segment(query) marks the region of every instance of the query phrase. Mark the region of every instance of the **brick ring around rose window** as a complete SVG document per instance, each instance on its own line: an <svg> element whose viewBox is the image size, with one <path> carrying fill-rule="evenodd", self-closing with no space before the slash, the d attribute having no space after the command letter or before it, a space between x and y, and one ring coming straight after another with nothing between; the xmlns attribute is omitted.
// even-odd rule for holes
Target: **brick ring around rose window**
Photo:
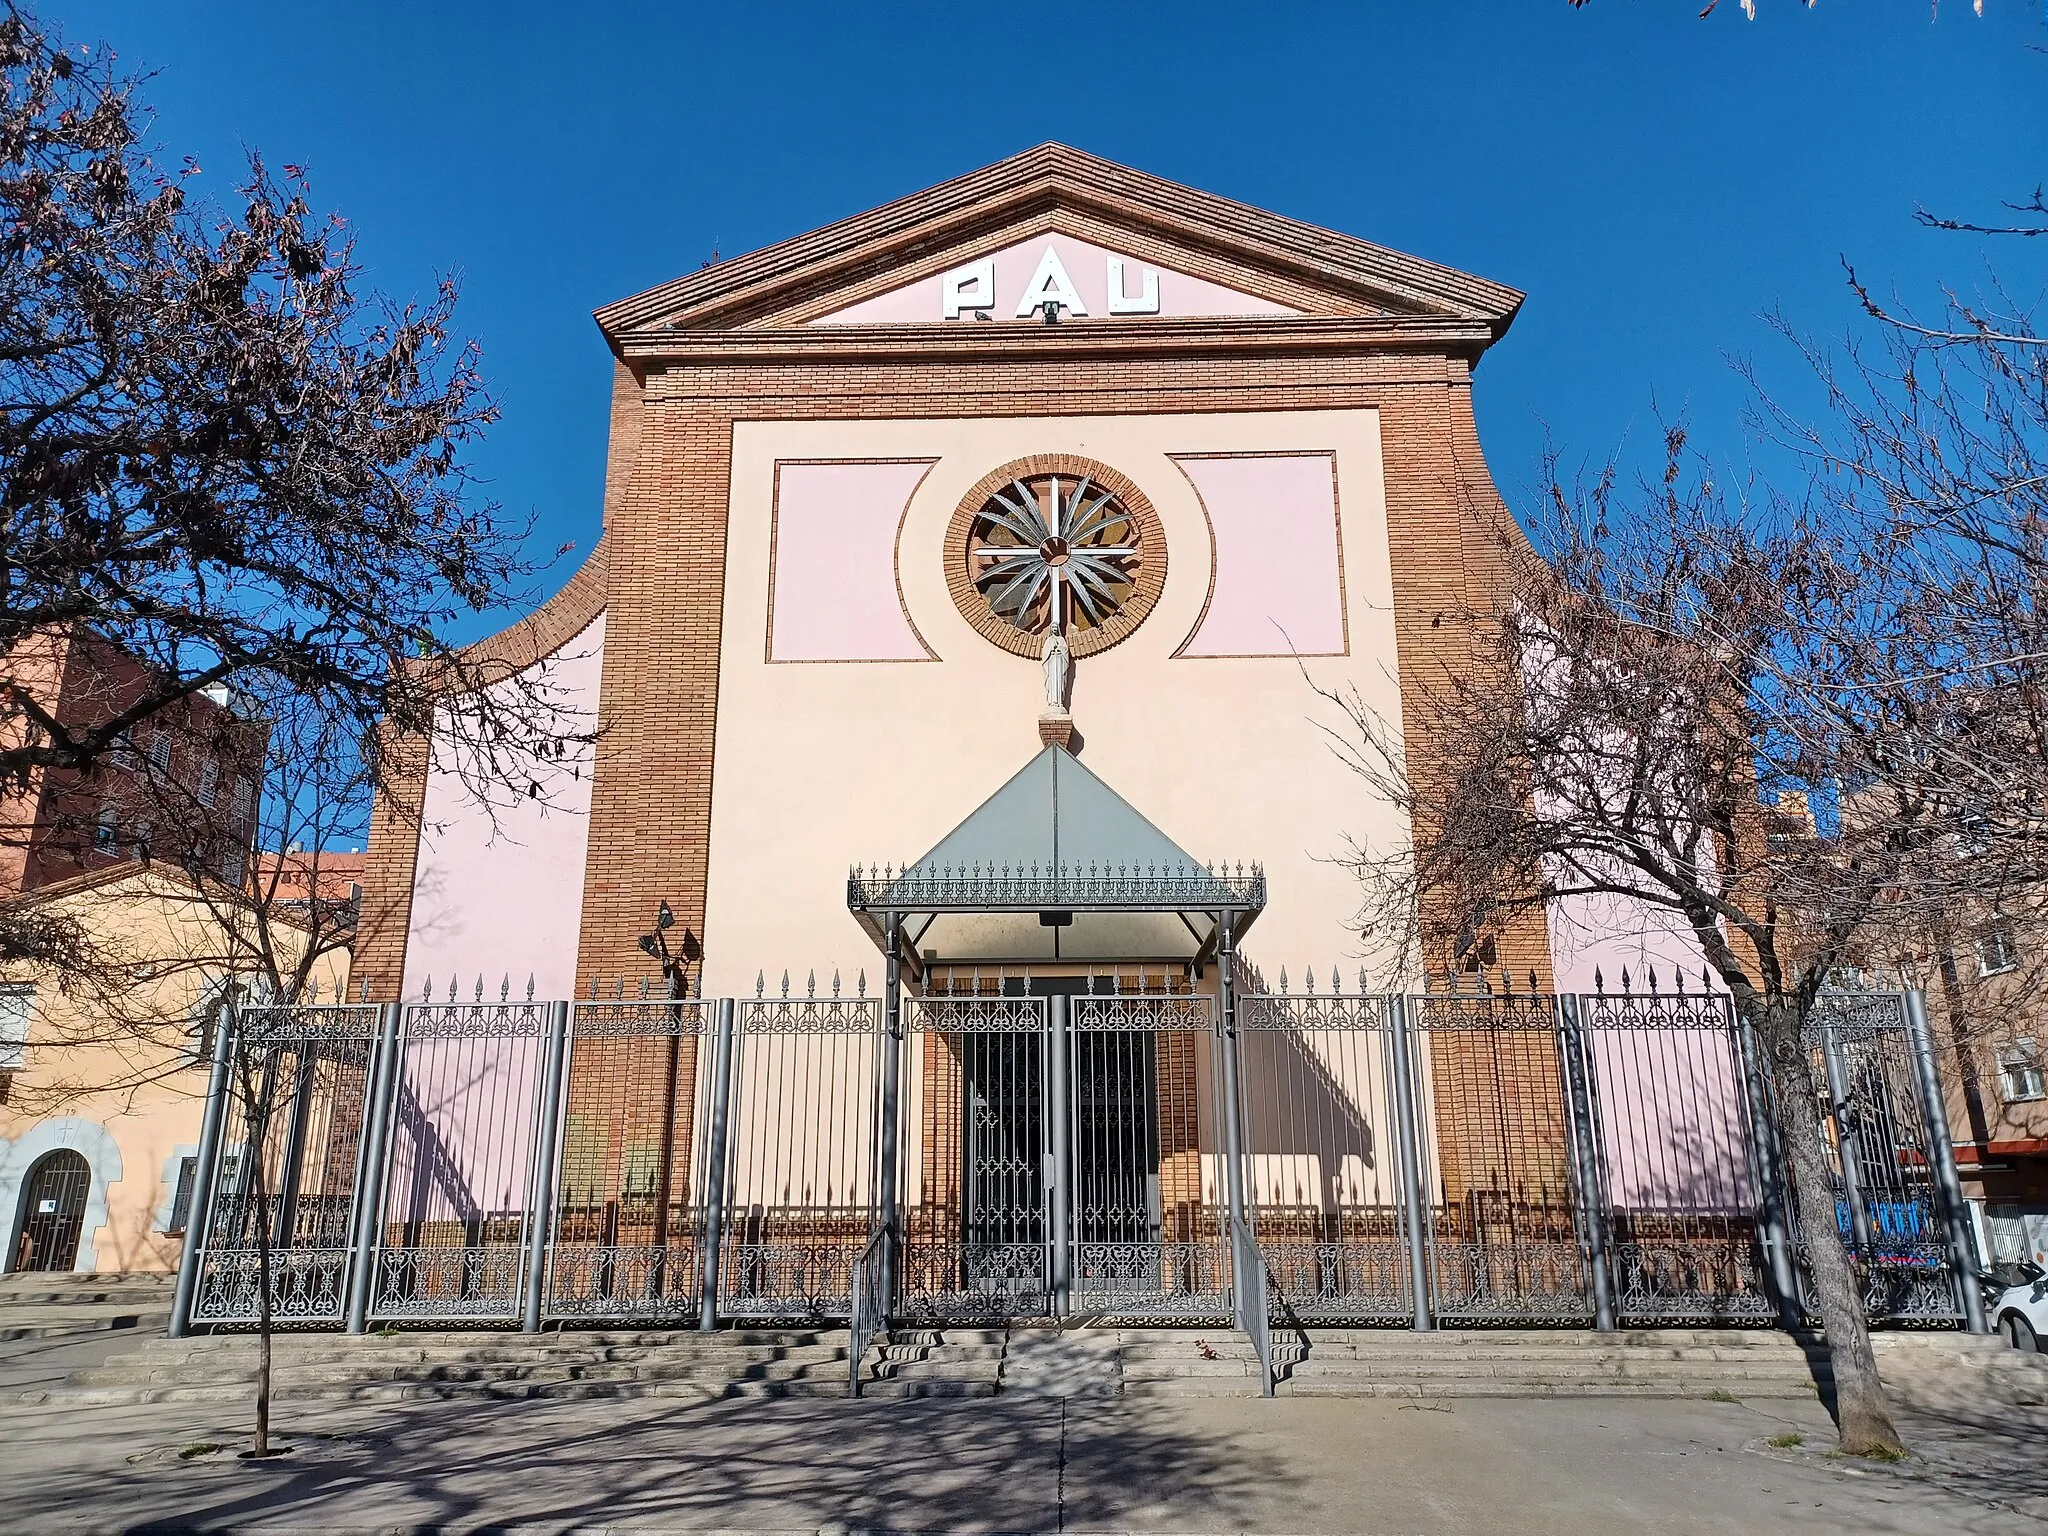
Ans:
<svg viewBox="0 0 2048 1536"><path fill-rule="evenodd" d="M1131 634L1155 606L1165 582L1166 552L1163 531L1152 505L1127 478L1097 461L1052 453L1013 461L983 477L959 504L950 523L945 545L948 586L965 619L986 639L1018 656L1039 659L1046 634L1057 616L1076 659L1103 651Z"/></svg>

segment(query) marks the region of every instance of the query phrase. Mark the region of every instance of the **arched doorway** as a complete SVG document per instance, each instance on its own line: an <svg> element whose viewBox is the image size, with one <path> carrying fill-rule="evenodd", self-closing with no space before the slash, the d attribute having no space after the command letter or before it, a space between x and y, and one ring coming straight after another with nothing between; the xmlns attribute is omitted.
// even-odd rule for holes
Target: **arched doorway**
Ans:
<svg viewBox="0 0 2048 1536"><path fill-rule="evenodd" d="M85 1156L68 1148L49 1153L34 1163L25 1182L8 1268L12 1271L71 1271L75 1266L92 1175Z"/></svg>

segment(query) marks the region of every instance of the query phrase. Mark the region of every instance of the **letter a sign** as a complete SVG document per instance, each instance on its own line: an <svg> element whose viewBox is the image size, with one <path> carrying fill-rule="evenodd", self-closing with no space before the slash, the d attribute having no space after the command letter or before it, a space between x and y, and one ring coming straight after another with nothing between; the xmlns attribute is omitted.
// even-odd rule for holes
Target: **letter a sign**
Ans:
<svg viewBox="0 0 2048 1536"><path fill-rule="evenodd" d="M1026 286L1015 311L1017 318L1028 317L1049 302L1061 305L1072 315L1085 317L1088 313L1073 285L1055 249L1049 245L1044 251L1033 278Z"/></svg>

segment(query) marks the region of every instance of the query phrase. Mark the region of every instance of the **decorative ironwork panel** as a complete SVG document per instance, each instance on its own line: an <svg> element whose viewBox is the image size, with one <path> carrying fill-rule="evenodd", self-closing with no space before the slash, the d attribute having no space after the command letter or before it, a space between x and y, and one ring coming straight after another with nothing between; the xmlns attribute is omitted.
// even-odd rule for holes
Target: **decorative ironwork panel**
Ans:
<svg viewBox="0 0 2048 1536"><path fill-rule="evenodd" d="M668 1322L694 1322L699 1314L701 1282L699 1249L694 1239L660 1245L591 1245L569 1242L549 1244L545 1315L557 1319Z"/></svg>
<svg viewBox="0 0 2048 1536"><path fill-rule="evenodd" d="M1077 1242L1074 1253L1073 1305L1077 1313L1098 1314L1107 1320L1206 1321L1226 1319L1232 1315L1231 1275L1227 1247L1220 1235L1213 1240L1179 1241Z"/></svg>
<svg viewBox="0 0 2048 1536"><path fill-rule="evenodd" d="M1367 1031L1391 1028L1392 996L1366 993L1294 994L1257 992L1240 995L1237 1001L1237 1025L1240 1031L1315 1031L1322 1030Z"/></svg>
<svg viewBox="0 0 2048 1536"><path fill-rule="evenodd" d="M1757 1243L1753 1231L1741 1230L1719 1238L1690 1233L1663 1240L1619 1240L1613 1244L1613 1263L1617 1279L1616 1312L1620 1322L1640 1326L1701 1323L1770 1326L1778 1313L1757 1264Z"/></svg>
<svg viewBox="0 0 2048 1536"><path fill-rule="evenodd" d="M764 997L740 1002L737 1022L742 1033L757 1035L854 1035L879 1033L884 1003L878 998Z"/></svg>
<svg viewBox="0 0 2048 1536"><path fill-rule="evenodd" d="M1556 1032L1558 1025L1555 996L1541 993L1502 993L1437 993L1414 995L1408 999L1410 1026L1422 1031L1527 1031Z"/></svg>
<svg viewBox="0 0 2048 1536"><path fill-rule="evenodd" d="M716 1004L702 999L658 1000L612 1000L596 999L572 1003L570 1033L573 1040L637 1039L676 1036L705 1036L713 1029Z"/></svg>
<svg viewBox="0 0 2048 1536"><path fill-rule="evenodd" d="M1202 1032L1212 1030L1215 1016L1213 999L1201 994L1115 994L1075 996L1071 1021L1075 1031L1100 1032L1107 1031L1150 1032L1169 1031Z"/></svg>
<svg viewBox="0 0 2048 1536"><path fill-rule="evenodd" d="M375 1315L390 1320L458 1319L510 1321L518 1317L524 1291L526 1253L514 1227L505 1236L513 1240L491 1241L488 1235L464 1246L383 1248L378 1252Z"/></svg>
<svg viewBox="0 0 2048 1536"><path fill-rule="evenodd" d="M1592 1317L1590 1290L1580 1248L1576 1240L1518 1238L1511 1242L1435 1237L1430 1246L1433 1307L1438 1320L1480 1324L1584 1322Z"/></svg>
<svg viewBox="0 0 2048 1536"><path fill-rule="evenodd" d="M1589 1029L1727 1032L1733 1028L1734 1020L1731 1001L1725 993L1636 993L1618 994L1596 993L1578 997L1582 1024Z"/></svg>
<svg viewBox="0 0 2048 1536"><path fill-rule="evenodd" d="M544 1038L549 1027L549 1002L422 1003L407 1007L402 1031L407 1042L507 1038Z"/></svg>
<svg viewBox="0 0 2048 1536"><path fill-rule="evenodd" d="M1037 997L954 995L923 997L912 1002L914 1027L939 1035L1034 1033L1044 1030L1048 1016L1046 999Z"/></svg>
<svg viewBox="0 0 2048 1536"><path fill-rule="evenodd" d="M1271 1283L1301 1321L1320 1324L1373 1323L1410 1319L1413 1311L1406 1239L1398 1234L1384 1238L1337 1241L1306 1241L1260 1235L1259 1242Z"/></svg>
<svg viewBox="0 0 2048 1536"><path fill-rule="evenodd" d="M289 1248L273 1252L270 1261L271 1318L277 1326L334 1326L343 1321L351 1250L344 1248ZM260 1321L259 1278L263 1269L254 1248L209 1251L194 1301L194 1318L225 1325L254 1325Z"/></svg>
<svg viewBox="0 0 2048 1536"><path fill-rule="evenodd" d="M848 882L848 907L863 912L1050 910L1239 911L1263 909L1266 899L1265 875L1260 867L1062 864L1039 866L907 867L899 871L854 868Z"/></svg>

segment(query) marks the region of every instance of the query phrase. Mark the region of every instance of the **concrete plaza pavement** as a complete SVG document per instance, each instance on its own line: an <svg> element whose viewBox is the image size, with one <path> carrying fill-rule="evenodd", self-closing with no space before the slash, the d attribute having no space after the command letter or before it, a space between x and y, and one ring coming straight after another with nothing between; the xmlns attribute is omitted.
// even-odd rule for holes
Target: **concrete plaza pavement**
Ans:
<svg viewBox="0 0 2048 1536"><path fill-rule="evenodd" d="M1924 1458L1897 1470L1825 1459L1833 1434L1821 1405L1612 1398L1473 1399L1427 1404L1355 1399L1037 1399L1011 1395L990 1400L440 1401L282 1405L276 1424L300 1449L260 1465L220 1454L179 1461L181 1448L247 1437L248 1415L214 1404L0 1409L0 1529L12 1531L508 1531L1439 1532L1967 1532L1971 1536L2048 1531L2048 1421L2039 1410L1988 1409L1967 1419L1912 1417L1905 1427ZM1763 1440L1801 1432L1806 1447L1765 1453Z"/></svg>

